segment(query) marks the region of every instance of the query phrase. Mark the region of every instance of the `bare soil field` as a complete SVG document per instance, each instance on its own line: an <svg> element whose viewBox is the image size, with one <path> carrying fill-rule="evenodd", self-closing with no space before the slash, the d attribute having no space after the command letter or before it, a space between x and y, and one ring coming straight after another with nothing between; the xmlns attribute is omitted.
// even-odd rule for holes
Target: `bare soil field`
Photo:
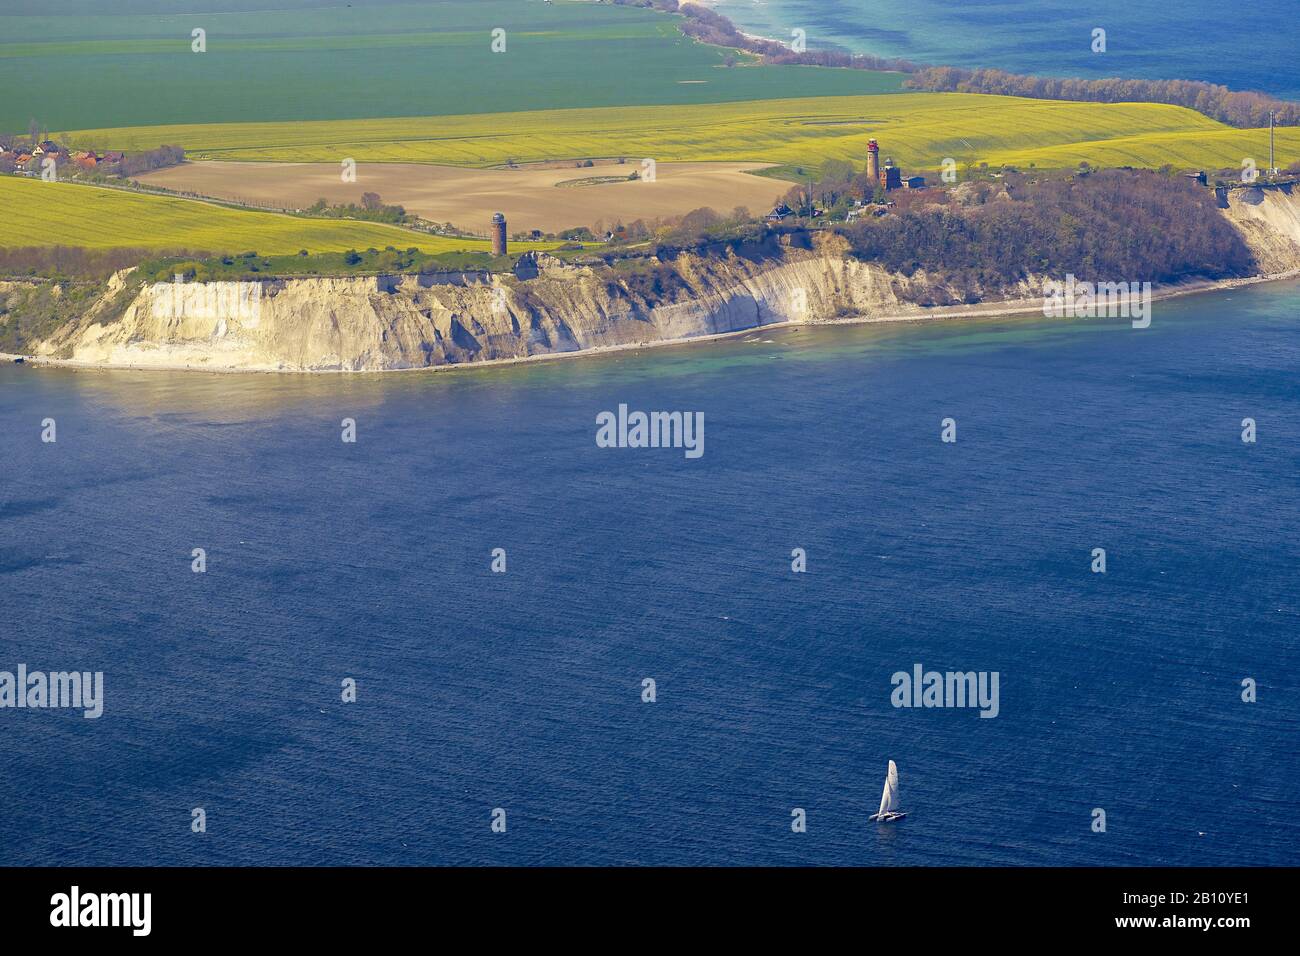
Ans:
<svg viewBox="0 0 1300 956"><path fill-rule="evenodd" d="M328 164L199 161L138 176L144 184L246 204L303 210L322 198L331 204L360 203L363 192L377 193L385 204L398 204L426 220L451 223L465 231L486 235L492 213L505 213L511 234L534 229L554 233L566 228L677 216L706 205L727 214L736 206L747 206L754 214L762 214L792 187L788 182L751 175L748 171L766 168L765 163L664 163L657 165L653 182L626 178L642 169L639 161L601 162L591 167L575 167L572 163L489 169L476 169L418 164L358 164L355 183L342 182L340 165Z"/></svg>

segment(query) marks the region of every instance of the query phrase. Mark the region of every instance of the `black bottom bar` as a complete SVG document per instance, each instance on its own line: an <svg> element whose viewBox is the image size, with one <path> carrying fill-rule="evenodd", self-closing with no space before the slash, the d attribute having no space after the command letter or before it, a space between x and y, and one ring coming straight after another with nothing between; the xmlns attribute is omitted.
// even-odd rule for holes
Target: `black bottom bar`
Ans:
<svg viewBox="0 0 1300 956"><path fill-rule="evenodd" d="M585 869L0 869L0 909L6 942L31 937L111 938L214 942L277 939L336 943L404 933L445 934L462 930L505 936L563 924L566 939L622 928L632 938L663 939L665 931L699 925L734 939L843 929L858 920L857 933L905 929L926 939L956 935L975 940L1111 935L1183 939L1194 936L1229 944L1256 930L1282 931L1286 922L1280 911L1296 872L1285 869Z"/></svg>

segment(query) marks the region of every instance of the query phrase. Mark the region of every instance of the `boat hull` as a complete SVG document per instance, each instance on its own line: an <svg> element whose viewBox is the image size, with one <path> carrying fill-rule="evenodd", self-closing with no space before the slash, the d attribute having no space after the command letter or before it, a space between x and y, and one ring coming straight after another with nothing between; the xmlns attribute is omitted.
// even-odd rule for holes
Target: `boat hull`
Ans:
<svg viewBox="0 0 1300 956"><path fill-rule="evenodd" d="M884 814L872 814L868 819L872 821L886 823L898 821L906 817L907 813L888 812Z"/></svg>

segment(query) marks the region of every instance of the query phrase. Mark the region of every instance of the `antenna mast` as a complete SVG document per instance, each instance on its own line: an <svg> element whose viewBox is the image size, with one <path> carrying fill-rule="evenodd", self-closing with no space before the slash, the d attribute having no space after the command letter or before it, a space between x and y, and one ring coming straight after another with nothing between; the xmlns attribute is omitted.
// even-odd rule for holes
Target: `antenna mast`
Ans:
<svg viewBox="0 0 1300 956"><path fill-rule="evenodd" d="M1278 172L1275 164L1274 151L1274 110L1270 109L1269 113L1270 127L1270 158L1269 167L1271 175L1276 176Z"/></svg>

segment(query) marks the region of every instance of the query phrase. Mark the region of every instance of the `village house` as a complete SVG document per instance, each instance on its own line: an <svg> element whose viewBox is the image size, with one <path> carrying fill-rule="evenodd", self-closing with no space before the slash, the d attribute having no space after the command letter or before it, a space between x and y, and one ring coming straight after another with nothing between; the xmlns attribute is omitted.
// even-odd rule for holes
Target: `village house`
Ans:
<svg viewBox="0 0 1300 956"><path fill-rule="evenodd" d="M793 211L786 203L782 202L772 209L765 218L767 222L780 222L794 214Z"/></svg>
<svg viewBox="0 0 1300 956"><path fill-rule="evenodd" d="M78 151L74 154L60 144L48 138L31 143L19 138L10 137L0 140L0 167L3 171L36 176L42 172L46 160L52 159L59 165L71 163L84 170L94 170L105 158L91 150ZM123 154L118 153L118 162Z"/></svg>

